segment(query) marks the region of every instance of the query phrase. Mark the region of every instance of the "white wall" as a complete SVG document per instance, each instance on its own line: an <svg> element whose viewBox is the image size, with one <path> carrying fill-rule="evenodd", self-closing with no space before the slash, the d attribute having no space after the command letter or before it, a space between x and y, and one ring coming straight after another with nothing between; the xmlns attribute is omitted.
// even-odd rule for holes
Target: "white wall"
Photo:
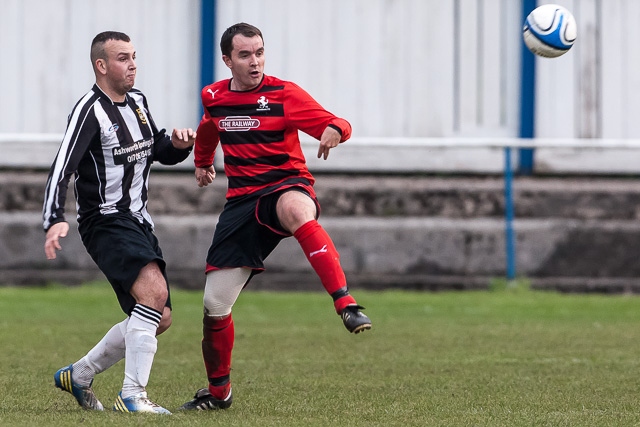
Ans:
<svg viewBox="0 0 640 427"><path fill-rule="evenodd" d="M333 112L350 120L354 128L354 137L513 137L518 135L521 32L521 1L515 0L218 0L215 58L218 79L230 75L219 58L218 40L225 27L242 20L258 26L264 32L267 57L266 73L297 82ZM138 86L148 95L156 121L163 127L197 126L200 112L199 101L200 0L0 0L0 94L0 133L61 133L73 104L91 87L93 77L88 57L90 41L96 33L110 28L130 34L138 52ZM570 52L558 59L537 59L536 136L546 138L640 138L640 76L636 71L640 63L640 51L634 45L640 34L636 19L640 16L640 2L633 0L551 0L572 10L579 25L577 42Z"/></svg>
<svg viewBox="0 0 640 427"><path fill-rule="evenodd" d="M159 126L170 128L177 126L197 126L199 110L198 95L199 90L200 0L194 0L0 0L0 82L1 88L0 133L27 132L62 133L65 129L67 117L76 101L91 88L94 78L89 57L91 41L97 33L107 30L123 31L130 36L137 52L138 77L135 85L143 90L149 99L151 110Z"/></svg>
<svg viewBox="0 0 640 427"><path fill-rule="evenodd" d="M266 73L297 82L330 110L349 119L354 127L354 136L395 137L445 137L457 135L477 135L516 136L518 123L519 55L521 23L519 2L512 0L398 0L394 1L356 0L274 0L259 2L251 0L218 0L217 39L226 28L241 20L260 27L264 36L267 61ZM221 77L230 74L219 60L216 72Z"/></svg>

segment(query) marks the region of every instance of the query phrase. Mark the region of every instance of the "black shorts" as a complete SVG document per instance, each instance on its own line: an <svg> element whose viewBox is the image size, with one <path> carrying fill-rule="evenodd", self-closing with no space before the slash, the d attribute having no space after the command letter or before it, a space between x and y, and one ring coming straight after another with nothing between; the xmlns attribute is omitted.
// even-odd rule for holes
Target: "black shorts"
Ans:
<svg viewBox="0 0 640 427"><path fill-rule="evenodd" d="M262 195L250 195L227 201L217 223L212 243L209 249L207 257L207 271L229 268L246 267L253 269L255 274L264 271L264 261L282 239L292 235L283 228L278 219L276 211L276 204L281 194L286 191L299 191L314 199L318 214L320 210L317 200L301 187L289 187L285 189Z"/></svg>
<svg viewBox="0 0 640 427"><path fill-rule="evenodd" d="M80 235L83 243L89 254L111 284L116 294L121 307L126 314L130 315L136 303L130 291L142 268L153 261L157 263L169 288L166 272L166 266L158 241L149 224L141 224L138 220L127 214L111 214L95 216L82 222L79 227ZM171 308L170 295L166 303L167 307Z"/></svg>

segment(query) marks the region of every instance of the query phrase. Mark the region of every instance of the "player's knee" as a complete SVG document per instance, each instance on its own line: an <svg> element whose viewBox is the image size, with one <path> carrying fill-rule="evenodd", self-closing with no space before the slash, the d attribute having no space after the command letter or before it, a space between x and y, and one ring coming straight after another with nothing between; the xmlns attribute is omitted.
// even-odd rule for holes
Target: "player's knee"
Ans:
<svg viewBox="0 0 640 427"><path fill-rule="evenodd" d="M169 294L166 283L163 280L162 284L154 288L153 294L153 298L164 305L169 297Z"/></svg>
<svg viewBox="0 0 640 427"><path fill-rule="evenodd" d="M136 302L150 307L162 312L169 295L168 287L165 278L156 262L151 262L141 270L137 278L130 291Z"/></svg>
<svg viewBox="0 0 640 427"><path fill-rule="evenodd" d="M164 309L169 296L168 290L165 283L162 286L158 285L148 290L147 294L142 297L143 301L149 302L145 304L159 311L163 312Z"/></svg>
<svg viewBox="0 0 640 427"><path fill-rule="evenodd" d="M247 268L232 268L209 272L207 276L203 300L205 316L224 317L229 315L236 300L239 294L250 277L251 269Z"/></svg>
<svg viewBox="0 0 640 427"><path fill-rule="evenodd" d="M232 308L232 304L224 303L217 299L214 295L210 294L206 294L203 300L204 306L204 313L206 316L217 317L224 317L228 316L231 312Z"/></svg>
<svg viewBox="0 0 640 427"><path fill-rule="evenodd" d="M317 208L313 200L307 195L298 191L292 191L290 190L283 193L279 198L276 207L276 212L281 225L292 234L301 226L309 221L316 219L317 215Z"/></svg>

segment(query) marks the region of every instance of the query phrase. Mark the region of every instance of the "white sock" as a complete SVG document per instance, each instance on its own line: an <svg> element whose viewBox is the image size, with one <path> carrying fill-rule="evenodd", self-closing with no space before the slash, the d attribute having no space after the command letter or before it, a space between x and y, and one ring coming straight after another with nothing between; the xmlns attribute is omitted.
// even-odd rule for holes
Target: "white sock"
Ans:
<svg viewBox="0 0 640 427"><path fill-rule="evenodd" d="M95 375L104 371L125 357L125 334L129 317L123 321L113 326L97 344L81 359L73 364L72 380L80 386L89 386L93 380Z"/></svg>
<svg viewBox="0 0 640 427"><path fill-rule="evenodd" d="M136 304L129 319L125 336L125 376L122 391L122 398L124 399L145 391L148 381L153 361L157 348L156 332L163 313L141 304Z"/></svg>

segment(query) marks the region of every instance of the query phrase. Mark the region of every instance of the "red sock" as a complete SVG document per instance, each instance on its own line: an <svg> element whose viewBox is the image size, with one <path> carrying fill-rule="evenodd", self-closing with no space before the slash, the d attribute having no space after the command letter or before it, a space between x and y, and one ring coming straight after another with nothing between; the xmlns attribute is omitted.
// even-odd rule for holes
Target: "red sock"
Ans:
<svg viewBox="0 0 640 427"><path fill-rule="evenodd" d="M231 355L234 343L234 326L231 314L223 319L218 319L208 316L204 316L203 325L203 330L202 351L209 384L209 390L214 397L221 400L227 397L230 387L230 381L229 381L231 362Z"/></svg>
<svg viewBox="0 0 640 427"><path fill-rule="evenodd" d="M300 227L294 234L311 265L319 277L324 287L334 300L334 305L337 312L341 313L345 306L352 304L356 304L355 299L349 294L344 273L339 261L340 256L327 232L323 228L316 220L311 220Z"/></svg>

